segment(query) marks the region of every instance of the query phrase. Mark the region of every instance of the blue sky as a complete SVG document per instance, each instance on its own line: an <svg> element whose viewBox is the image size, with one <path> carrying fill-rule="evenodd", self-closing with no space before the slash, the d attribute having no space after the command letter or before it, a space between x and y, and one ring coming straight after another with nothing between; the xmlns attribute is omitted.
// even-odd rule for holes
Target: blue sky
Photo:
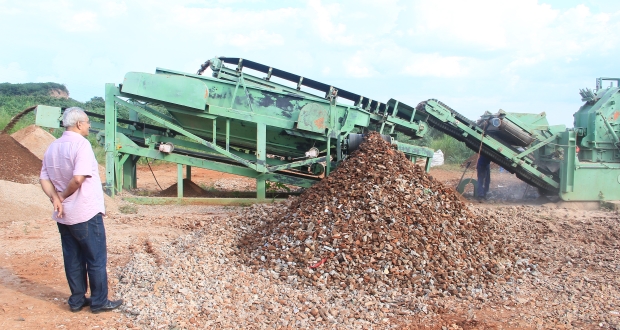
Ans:
<svg viewBox="0 0 620 330"><path fill-rule="evenodd" d="M393 98L414 106L422 100L437 98L472 119L476 119L485 111L546 112L551 124L564 124L572 128L574 114L581 104L578 88L594 87L595 77L620 77L620 1L448 0L414 1L261 1L144 0L124 1L0 1L0 27L3 32L0 59L0 82L22 83L51 81L66 84L72 98L83 101L103 94L105 83L121 83L125 73L131 71L154 72L156 67L195 72L204 61L215 56L242 57L334 85L382 101Z"/></svg>

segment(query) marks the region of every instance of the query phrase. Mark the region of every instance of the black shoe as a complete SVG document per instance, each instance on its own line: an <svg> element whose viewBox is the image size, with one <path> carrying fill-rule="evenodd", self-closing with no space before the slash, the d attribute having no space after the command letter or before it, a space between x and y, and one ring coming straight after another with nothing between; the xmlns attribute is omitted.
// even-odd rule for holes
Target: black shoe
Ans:
<svg viewBox="0 0 620 330"><path fill-rule="evenodd" d="M75 312L74 313L81 311L85 306L90 306L91 304L91 298L85 298L85 300L83 304L79 307L75 308L70 308L71 312Z"/></svg>
<svg viewBox="0 0 620 330"><path fill-rule="evenodd" d="M104 305L98 308L91 308L92 313L96 313L95 314L103 312L112 310L117 308L123 304L123 300L119 298L119 300L112 301L108 300Z"/></svg>

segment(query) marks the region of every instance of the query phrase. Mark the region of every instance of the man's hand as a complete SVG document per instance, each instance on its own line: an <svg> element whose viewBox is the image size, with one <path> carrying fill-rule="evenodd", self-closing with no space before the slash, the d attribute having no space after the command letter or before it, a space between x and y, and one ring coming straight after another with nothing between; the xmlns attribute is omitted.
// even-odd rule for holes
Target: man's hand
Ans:
<svg viewBox="0 0 620 330"><path fill-rule="evenodd" d="M63 216L63 207L61 199L59 197L57 198L53 198L53 197L49 199L52 202L54 210L58 212L57 215L58 218L62 218Z"/></svg>
<svg viewBox="0 0 620 330"><path fill-rule="evenodd" d="M63 207L62 203L64 199L58 194L52 182L48 180L41 179L40 182L43 190L49 198L53 206L54 210L58 212L57 217L62 219L63 213Z"/></svg>

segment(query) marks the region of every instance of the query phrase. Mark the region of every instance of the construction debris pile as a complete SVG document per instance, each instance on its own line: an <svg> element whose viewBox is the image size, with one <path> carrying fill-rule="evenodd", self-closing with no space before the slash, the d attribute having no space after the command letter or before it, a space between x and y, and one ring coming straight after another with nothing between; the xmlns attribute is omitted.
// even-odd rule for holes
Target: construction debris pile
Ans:
<svg viewBox="0 0 620 330"><path fill-rule="evenodd" d="M370 292L383 291L392 288L401 288L418 295L460 295L487 282L500 283L520 276L519 268L525 268L524 264L517 264L519 251L508 242L495 218L471 213L451 188L446 188L381 139L377 133L370 133L359 149L340 165L336 171L297 198L289 200L289 205L272 214L248 212L246 223L254 223L240 240L242 258L256 267L274 269L284 278L293 277L307 285L366 290Z"/></svg>

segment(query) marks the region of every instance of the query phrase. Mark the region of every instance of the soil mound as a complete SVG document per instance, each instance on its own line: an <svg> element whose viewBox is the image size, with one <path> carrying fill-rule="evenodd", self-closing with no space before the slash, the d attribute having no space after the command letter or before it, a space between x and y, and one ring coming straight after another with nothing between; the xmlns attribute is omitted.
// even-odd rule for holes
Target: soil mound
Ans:
<svg viewBox="0 0 620 330"><path fill-rule="evenodd" d="M272 209L272 214L250 209L243 217L257 225L240 239L241 257L257 267L276 269L284 279L292 275L309 285L368 290L372 292L387 288L406 289L417 294L459 295L486 282L511 278L516 253L503 236L496 235L503 231L493 217L472 214L458 198L454 190L445 187L381 139L380 135L371 133L362 145L328 177L306 191L298 198L292 199L284 210Z"/></svg>
<svg viewBox="0 0 620 330"><path fill-rule="evenodd" d="M206 197L207 195L205 190L190 180L186 179L183 179L183 197ZM159 197L177 197L178 184L176 183L164 190L159 193Z"/></svg>
<svg viewBox="0 0 620 330"><path fill-rule="evenodd" d="M32 153L40 159L42 159L45 152L51 143L57 139L54 136L46 131L40 127L35 125L30 125L10 135L15 139L15 140L25 147Z"/></svg>
<svg viewBox="0 0 620 330"><path fill-rule="evenodd" d="M42 165L42 161L8 134L0 134L0 144L3 146L3 150L0 154L0 180L4 180L19 183L36 183L39 177Z"/></svg>

